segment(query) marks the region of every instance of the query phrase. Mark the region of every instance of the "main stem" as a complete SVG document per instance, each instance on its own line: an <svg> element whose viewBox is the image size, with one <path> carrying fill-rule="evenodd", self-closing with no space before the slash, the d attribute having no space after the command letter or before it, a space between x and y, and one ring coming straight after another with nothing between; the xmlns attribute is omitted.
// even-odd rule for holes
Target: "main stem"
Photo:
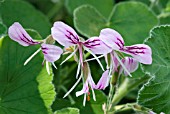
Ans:
<svg viewBox="0 0 170 114"><path fill-rule="evenodd" d="M146 75L141 78L136 80L128 79L130 78L125 78L124 82L122 83L118 89L118 90L115 94L112 100L112 106L114 106L118 103L119 103L120 100L125 96L132 90L137 87L141 84L147 81L150 77L147 75Z"/></svg>

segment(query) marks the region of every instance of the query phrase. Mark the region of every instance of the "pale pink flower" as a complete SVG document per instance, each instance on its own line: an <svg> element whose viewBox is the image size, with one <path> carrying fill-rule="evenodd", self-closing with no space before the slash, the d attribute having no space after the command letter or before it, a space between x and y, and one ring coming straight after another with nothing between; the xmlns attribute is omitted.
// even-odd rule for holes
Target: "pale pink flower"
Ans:
<svg viewBox="0 0 170 114"><path fill-rule="evenodd" d="M34 40L32 38L24 29L18 22L16 22L10 26L8 32L9 37L13 40L17 42L21 45L23 46L27 46L41 44L41 48L40 48L28 58L24 64L25 66L38 52L42 51L44 55L44 59L46 60L47 70L49 74L48 62L52 63L52 65L56 68L55 64L53 63L60 58L60 56L63 52L61 48L54 45L49 44L45 44L45 41L40 41L42 42Z"/></svg>

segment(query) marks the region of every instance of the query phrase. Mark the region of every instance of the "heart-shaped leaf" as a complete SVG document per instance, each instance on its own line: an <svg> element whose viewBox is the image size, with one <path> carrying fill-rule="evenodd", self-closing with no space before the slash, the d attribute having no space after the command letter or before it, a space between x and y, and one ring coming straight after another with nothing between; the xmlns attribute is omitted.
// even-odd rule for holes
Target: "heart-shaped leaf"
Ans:
<svg viewBox="0 0 170 114"><path fill-rule="evenodd" d="M28 3L24 1L18 0L6 0L1 4L0 11L3 22L7 27L11 26L14 22L18 22L22 24L23 26L27 28L31 28L37 30L43 37L43 38L50 34L50 28L51 26L49 21L42 13L38 11L32 6Z"/></svg>
<svg viewBox="0 0 170 114"><path fill-rule="evenodd" d="M152 65L148 66L144 66L144 70L152 76L154 77L148 82L148 83L144 85L139 93L138 98L138 103L143 106L153 109L154 112L158 113L163 112L166 114L170 114L170 71L170 26L161 26L154 28L151 32L151 36L146 42L146 44L150 46L152 49L152 54L153 52L152 58L153 56L153 61Z"/></svg>
<svg viewBox="0 0 170 114"><path fill-rule="evenodd" d="M107 21L106 20L94 7L88 5L84 5L82 6L77 8L74 13L74 24L78 31L83 35L87 37L98 35L98 34L102 28L105 28L106 26Z"/></svg>
<svg viewBox="0 0 170 114"><path fill-rule="evenodd" d="M100 30L107 27L112 28L118 31L123 37L125 39L126 45L134 44L139 43L143 43L144 39L149 36L149 30L156 25L157 25L158 21L157 18L152 12L145 4L138 2L123 2L116 5L115 6L108 20L106 21L100 14L100 13L95 10L96 9L91 7L93 6L87 6L87 5L77 8L74 13L74 23L77 30L83 35L87 37L96 36L94 35L99 35Z"/></svg>
<svg viewBox="0 0 170 114"><path fill-rule="evenodd" d="M71 14L73 14L73 11L78 7L82 5L86 5L84 4L88 5L87 4L92 6L96 8L101 14L107 18L109 16L114 4L113 1L114 0L97 0L97 3L96 0L66 0L66 6L68 10L70 13Z"/></svg>
<svg viewBox="0 0 170 114"><path fill-rule="evenodd" d="M5 37L0 39L0 99L1 97L0 104L0 114L50 114L52 113L51 108L52 103L55 97L55 93L53 84L52 83L53 76L51 73L50 77L47 72L45 67L42 67L42 63L43 59L42 55L40 53L38 54L25 66L24 65L25 60L39 48L36 46L24 47L20 45L12 40L7 36ZM28 31L28 33L32 33L33 37L34 38L41 37L40 36L32 31Z"/></svg>

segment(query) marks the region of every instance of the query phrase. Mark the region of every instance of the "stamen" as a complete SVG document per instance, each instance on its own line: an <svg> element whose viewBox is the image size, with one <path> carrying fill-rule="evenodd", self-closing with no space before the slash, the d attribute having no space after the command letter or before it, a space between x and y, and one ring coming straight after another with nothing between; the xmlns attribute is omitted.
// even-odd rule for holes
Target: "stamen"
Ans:
<svg viewBox="0 0 170 114"><path fill-rule="evenodd" d="M113 63L113 61L111 60L109 72L109 77L112 77Z"/></svg>
<svg viewBox="0 0 170 114"><path fill-rule="evenodd" d="M64 63L73 56L76 52L78 48L76 49L75 50L75 51L68 56L60 65L62 65Z"/></svg>
<svg viewBox="0 0 170 114"><path fill-rule="evenodd" d="M55 69L57 69L56 64L55 66L54 62L50 63L53 65Z"/></svg>
<svg viewBox="0 0 170 114"><path fill-rule="evenodd" d="M44 66L45 58L42 63L42 68Z"/></svg>
<svg viewBox="0 0 170 114"><path fill-rule="evenodd" d="M130 73L121 61L117 54L116 53L115 51L114 54L117 59L123 68L127 73L131 78L132 76Z"/></svg>
<svg viewBox="0 0 170 114"><path fill-rule="evenodd" d="M49 65L47 60L46 63L46 69L48 74L50 75L50 70Z"/></svg>
<svg viewBox="0 0 170 114"><path fill-rule="evenodd" d="M41 48L40 48L35 52L25 61L24 66L37 54L40 52Z"/></svg>
<svg viewBox="0 0 170 114"><path fill-rule="evenodd" d="M96 97L94 91L94 90L90 84L91 87L93 98L94 101L96 101Z"/></svg>
<svg viewBox="0 0 170 114"><path fill-rule="evenodd" d="M81 75L77 81L72 87L64 96L63 98L65 98L67 95L68 97L68 95L76 86L80 81L82 77L82 73Z"/></svg>
<svg viewBox="0 0 170 114"><path fill-rule="evenodd" d="M76 75L76 79L77 79L80 71L81 62L79 60L77 71Z"/></svg>
<svg viewBox="0 0 170 114"><path fill-rule="evenodd" d="M108 69L110 68L108 61L108 56L111 54L106 54L104 57L106 62L106 66L107 64L106 69Z"/></svg>
<svg viewBox="0 0 170 114"><path fill-rule="evenodd" d="M86 94L84 94L83 106L85 106L86 102Z"/></svg>
<svg viewBox="0 0 170 114"><path fill-rule="evenodd" d="M92 61L92 60L96 60L96 58L92 58L90 59L86 59L85 62ZM98 59L104 57L106 55L101 55L97 57Z"/></svg>
<svg viewBox="0 0 170 114"><path fill-rule="evenodd" d="M100 61L94 53L88 49L89 48L84 47L86 51L87 51L91 54L92 54L99 64L103 71L104 71L104 69Z"/></svg>

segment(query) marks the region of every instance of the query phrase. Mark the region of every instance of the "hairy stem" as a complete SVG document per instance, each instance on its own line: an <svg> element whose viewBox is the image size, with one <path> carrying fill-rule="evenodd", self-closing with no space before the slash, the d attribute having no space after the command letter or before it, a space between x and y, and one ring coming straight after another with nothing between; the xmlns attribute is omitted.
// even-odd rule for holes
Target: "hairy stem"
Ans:
<svg viewBox="0 0 170 114"><path fill-rule="evenodd" d="M118 92L117 90L112 100L112 106L114 106L118 103L119 103L120 100L125 96L132 90L137 87L141 84L147 81L150 77L147 75L143 76L142 78L133 80L128 78L125 79L123 83L122 83L118 89Z"/></svg>

